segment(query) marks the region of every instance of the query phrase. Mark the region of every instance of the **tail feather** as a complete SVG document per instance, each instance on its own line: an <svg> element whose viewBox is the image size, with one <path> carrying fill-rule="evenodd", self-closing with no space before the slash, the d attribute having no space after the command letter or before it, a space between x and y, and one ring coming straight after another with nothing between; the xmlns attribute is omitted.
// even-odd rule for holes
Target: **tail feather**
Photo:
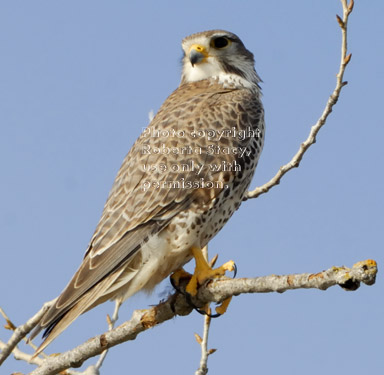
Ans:
<svg viewBox="0 0 384 375"><path fill-rule="evenodd" d="M105 301L103 297L104 295L109 293L109 289L124 270L122 269L103 280L82 296L77 303L55 320L47 323L43 327L39 324L33 331L30 337L30 340L38 334L41 330L45 328L45 331L43 335L44 340L36 350L33 356L34 358L38 355L60 334L80 315L88 310L91 306L93 307ZM50 308L55 310L55 304ZM49 313L50 309L46 312ZM42 322L44 317L43 315Z"/></svg>

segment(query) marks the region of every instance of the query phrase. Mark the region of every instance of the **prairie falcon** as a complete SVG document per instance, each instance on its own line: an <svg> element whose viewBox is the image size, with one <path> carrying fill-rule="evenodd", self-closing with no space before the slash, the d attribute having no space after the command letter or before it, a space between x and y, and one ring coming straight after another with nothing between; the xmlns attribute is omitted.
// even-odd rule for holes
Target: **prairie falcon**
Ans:
<svg viewBox="0 0 384 375"><path fill-rule="evenodd" d="M166 100L148 127L137 140L125 158L119 171L107 200L99 223L91 239L80 267L56 301L45 314L30 337L34 337L43 328L45 340L38 349L37 353L41 351L81 314L110 299L122 301L141 290L152 290L155 285L195 257L197 267L206 267L205 279L217 274L223 274L230 264L210 273L201 258L201 249L217 234L241 203L253 176L263 146L264 134L264 115L259 84L260 80L255 70L253 56L235 34L222 30L213 30L190 35L181 42L184 51L181 84ZM201 277L194 275L194 285L189 288L192 292L201 281Z"/></svg>

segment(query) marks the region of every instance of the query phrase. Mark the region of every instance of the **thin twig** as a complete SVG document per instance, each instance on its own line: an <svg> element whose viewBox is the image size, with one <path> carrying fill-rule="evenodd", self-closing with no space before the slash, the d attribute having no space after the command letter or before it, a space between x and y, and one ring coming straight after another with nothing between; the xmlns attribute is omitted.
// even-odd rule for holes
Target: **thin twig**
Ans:
<svg viewBox="0 0 384 375"><path fill-rule="evenodd" d="M49 357L43 351L39 355L45 358L41 358L38 356L34 356L33 354L29 354L21 351L16 345L11 352L16 360L20 360L33 364L40 366L43 362L44 359ZM98 368L97 371L90 371L90 367L83 372L79 372L67 369L62 375L99 375ZM4 327L13 331L15 331L17 328L12 322L8 315L4 311L0 306L0 313L6 321L7 323ZM25 336L21 338L31 347L35 350L37 349L37 346L35 345L29 340ZM6 344L0 340L0 349L3 353L6 348L8 348L8 344ZM42 311L47 309L56 299L45 304L38 314ZM13 373L16 375L21 373Z"/></svg>
<svg viewBox="0 0 384 375"><path fill-rule="evenodd" d="M17 327L14 324L11 320L10 318L0 306L0 313L6 321L8 323L3 327L10 330L15 331ZM33 344L33 342L29 340L25 337L23 337L22 340L28 344L33 350L37 350L37 346ZM39 353L44 357L46 358L48 356L43 352ZM2 342L2 348L6 347L5 346L4 342L3 344Z"/></svg>
<svg viewBox="0 0 384 375"><path fill-rule="evenodd" d="M324 110L321 116L316 123L311 128L308 138L301 144L299 149L290 162L280 167L279 170L273 178L263 185L247 193L244 200L255 198L269 191L273 187L279 184L282 177L291 169L298 167L305 153L316 141L316 137L319 131L325 123L334 106L338 101L341 90L347 83L343 78L345 70L351 59L351 54L347 55L347 25L349 16L353 9L354 1L352 0L348 5L346 0L341 0L343 8L343 19L337 16L337 20L340 26L342 34L341 51L341 60L339 70L336 77L336 86L329 98L327 102Z"/></svg>
<svg viewBox="0 0 384 375"><path fill-rule="evenodd" d="M37 357L31 358L34 356L33 355L23 352L16 347L15 347L12 352L13 355L16 360L22 360L29 363L39 365L41 365L44 359ZM0 348L2 351L6 348L7 344L6 344L0 340Z"/></svg>
<svg viewBox="0 0 384 375"><path fill-rule="evenodd" d="M0 354L0 366L4 362L6 358L10 355L18 343L25 338L25 337L38 323L41 319L44 314L47 310L57 299L52 300L52 301L45 303L39 312L38 312L24 324L14 329L14 333L8 341L6 345L2 350ZM8 325L10 321L8 319L7 323Z"/></svg>
<svg viewBox="0 0 384 375"><path fill-rule="evenodd" d="M290 289L309 288L324 290L337 284L348 290L354 290L358 288L361 282L370 285L374 284L377 271L377 263L372 260L366 260L355 264L352 268L340 267L333 267L328 270L313 274L308 273L280 276L275 275L246 279L223 279L212 282L200 288L197 295L193 300L194 305L202 307L210 302L221 302L231 296L247 293L283 292ZM138 334L178 315L188 315L192 309L182 293L175 293L165 301L147 310L138 310L134 311L132 318L118 327L101 335L95 337L73 349L57 356L47 358L40 367L34 370L30 375L52 375L71 367L80 367L85 360L101 353L106 349L136 338Z"/></svg>
<svg viewBox="0 0 384 375"><path fill-rule="evenodd" d="M115 307L114 312L111 319L108 314L107 318L108 326L108 330L111 331L114 327L118 319L118 316L119 310L122 304L122 300L121 299L117 299L116 301L115 299ZM96 364L95 367L96 370L99 371L107 354L108 354L108 349L107 349L105 350L104 350Z"/></svg>
<svg viewBox="0 0 384 375"><path fill-rule="evenodd" d="M217 349L208 349L208 340L211 320L210 313L211 315L211 310L209 307L206 312L210 315L205 315L204 318L203 339L197 334L195 334L196 339L199 344L200 344L201 348L201 357L199 367L197 371L196 370L195 375L206 375L208 372L208 368L207 364L209 355L213 354L216 350Z"/></svg>
<svg viewBox="0 0 384 375"><path fill-rule="evenodd" d="M197 334L195 332L195 337L201 348L201 357L199 367L195 374L196 375L206 375L208 372L208 368L207 364L209 355L216 351L215 349L208 350L208 340L211 320L210 313L211 315L211 310L207 304L205 310L208 314L204 316L203 335L203 339ZM205 246L202 250L204 257L208 262L208 246ZM217 255L209 262L211 267L213 267L217 259Z"/></svg>

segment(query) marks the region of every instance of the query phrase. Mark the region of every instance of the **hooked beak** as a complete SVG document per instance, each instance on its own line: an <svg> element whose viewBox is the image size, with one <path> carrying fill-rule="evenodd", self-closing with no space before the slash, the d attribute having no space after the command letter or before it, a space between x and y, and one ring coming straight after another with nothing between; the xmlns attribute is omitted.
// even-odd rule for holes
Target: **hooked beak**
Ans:
<svg viewBox="0 0 384 375"><path fill-rule="evenodd" d="M198 64L202 62L205 62L206 58L209 57L208 53L204 47L198 44L193 44L195 45L192 45L189 51L189 59L191 63L192 67L196 64Z"/></svg>

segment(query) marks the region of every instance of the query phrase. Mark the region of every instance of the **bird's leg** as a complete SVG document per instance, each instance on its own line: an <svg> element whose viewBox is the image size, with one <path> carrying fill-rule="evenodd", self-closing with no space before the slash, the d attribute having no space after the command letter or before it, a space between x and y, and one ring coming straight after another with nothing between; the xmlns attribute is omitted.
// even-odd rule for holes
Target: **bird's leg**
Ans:
<svg viewBox="0 0 384 375"><path fill-rule="evenodd" d="M191 274L186 271L182 268L181 268L177 270L170 276L170 280L173 287L178 291L180 291L179 284L180 286L180 280L185 279L190 280L192 276Z"/></svg>
<svg viewBox="0 0 384 375"><path fill-rule="evenodd" d="M192 296L196 296L198 288L198 286L202 285L208 280L225 275L225 271L236 271L236 267L234 262L230 261L217 268L213 268L214 263L216 262L217 256L208 263L203 254L201 249L197 247L192 247L191 250L192 254L195 259L196 265L193 276L182 268L173 273L170 278L172 284L175 289L180 292L179 284L182 279L187 279L189 281L186 287L186 292ZM215 317L225 313L231 300L231 297L221 302L223 303L216 308L217 315L210 315L211 317ZM207 314L204 308L202 311L195 307L197 311L203 314Z"/></svg>
<svg viewBox="0 0 384 375"><path fill-rule="evenodd" d="M225 275L225 271L235 271L235 264L233 261L229 261L219 267L213 269L208 263L203 254L201 249L197 247L192 247L191 250L193 256L194 256L196 264L195 270L186 288L186 292L193 296L197 295L197 290L199 285L203 285L208 280L219 277ZM216 312L221 315L225 313L230 302L232 298L227 298L229 299L224 300L221 305L216 308Z"/></svg>
<svg viewBox="0 0 384 375"><path fill-rule="evenodd" d="M235 265L233 261L229 261L221 266L214 269L209 265L204 256L201 249L197 247L192 247L191 250L196 262L196 267L191 279L186 288L186 291L194 297L197 293L197 289L199 285L202 285L208 280L225 275L226 271L235 271Z"/></svg>
<svg viewBox="0 0 384 375"><path fill-rule="evenodd" d="M121 299L116 299L115 302L115 306L113 314L111 318L110 319L111 324L109 326L109 330L111 330L113 329L115 324L119 317L118 315L120 307L121 307L122 301Z"/></svg>

